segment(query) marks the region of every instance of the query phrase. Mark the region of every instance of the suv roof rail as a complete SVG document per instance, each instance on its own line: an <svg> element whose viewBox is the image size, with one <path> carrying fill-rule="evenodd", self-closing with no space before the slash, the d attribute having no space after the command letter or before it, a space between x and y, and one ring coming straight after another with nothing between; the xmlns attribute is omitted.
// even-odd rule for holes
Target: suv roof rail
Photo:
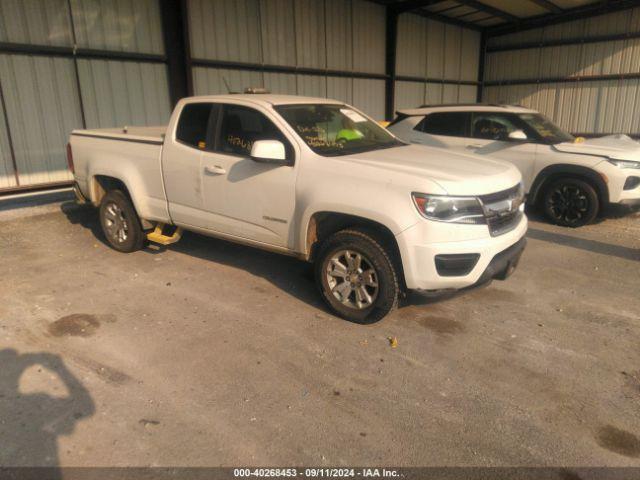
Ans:
<svg viewBox="0 0 640 480"><path fill-rule="evenodd" d="M423 104L416 108L424 108L447 107L463 107L482 106L501 107L506 108L513 105L500 104L488 103L449 103L445 104Z"/></svg>
<svg viewBox="0 0 640 480"><path fill-rule="evenodd" d="M243 90L245 94L268 94L271 92L267 89L262 87L247 87Z"/></svg>

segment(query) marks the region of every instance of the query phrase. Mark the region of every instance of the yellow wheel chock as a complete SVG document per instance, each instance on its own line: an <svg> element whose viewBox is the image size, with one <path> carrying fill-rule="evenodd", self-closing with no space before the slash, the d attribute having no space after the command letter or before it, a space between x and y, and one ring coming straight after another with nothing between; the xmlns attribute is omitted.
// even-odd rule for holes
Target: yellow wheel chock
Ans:
<svg viewBox="0 0 640 480"><path fill-rule="evenodd" d="M153 231L147 234L147 239L152 242L162 245L169 245L177 242L181 239L182 233L182 228L176 227L172 235L166 235L162 232L167 224L162 223L158 223Z"/></svg>

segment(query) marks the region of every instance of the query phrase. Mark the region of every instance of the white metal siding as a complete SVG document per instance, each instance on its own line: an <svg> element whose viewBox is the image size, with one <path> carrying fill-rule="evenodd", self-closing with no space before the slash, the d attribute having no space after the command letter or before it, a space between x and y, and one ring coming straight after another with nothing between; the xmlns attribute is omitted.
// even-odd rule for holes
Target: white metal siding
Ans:
<svg viewBox="0 0 640 480"><path fill-rule="evenodd" d="M352 104L378 120L384 119L384 80L351 78L328 77L316 75L301 75L245 71L239 70L196 67L193 72L195 95L216 94L227 93L226 80L233 91L241 91L246 85L263 85L274 93L333 98Z"/></svg>
<svg viewBox="0 0 640 480"><path fill-rule="evenodd" d="M640 98L639 79L617 79L596 81L587 79L577 82L535 83L539 80L581 76L640 73L640 39L631 38L622 40L493 52L486 54L486 81L531 80L531 84L494 86L484 88L484 101L522 104L541 111L567 130L578 133L640 133L640 127ZM613 34L636 33L640 31L640 8L618 12L490 39L489 46L511 46L524 42L582 38Z"/></svg>
<svg viewBox="0 0 640 480"><path fill-rule="evenodd" d="M4 116L4 110L1 103L0 106L0 189L16 186L15 176L9 143L9 139Z"/></svg>
<svg viewBox="0 0 640 480"><path fill-rule="evenodd" d="M95 49L162 54L164 49L161 27L159 4L157 0L70 0L73 19L78 46Z"/></svg>
<svg viewBox="0 0 640 480"><path fill-rule="evenodd" d="M399 81L396 84L396 109L415 108L420 105L427 104L456 103L472 103L476 101L477 89L476 85L462 85L435 83L430 83Z"/></svg>
<svg viewBox="0 0 640 480"><path fill-rule="evenodd" d="M352 0L352 16L353 60L353 71L373 73L385 73L385 31L386 27L385 12L385 8L372 2L363 0Z"/></svg>
<svg viewBox="0 0 640 480"><path fill-rule="evenodd" d="M0 55L0 80L4 93L18 171L21 185L71 180L71 175L67 168L65 148L69 132L73 129L82 127L79 99L75 87L75 79L73 63L71 59L15 55Z"/></svg>
<svg viewBox="0 0 640 480"><path fill-rule="evenodd" d="M262 59L262 50L260 30L259 0L189 0L188 7L189 27L192 57L197 58L239 61L253 63L259 63Z"/></svg>
<svg viewBox="0 0 640 480"><path fill-rule="evenodd" d="M479 32L423 18L413 14L404 14L399 17L398 31L396 71L397 75L437 79L476 81L478 74L480 36Z"/></svg>
<svg viewBox="0 0 640 480"><path fill-rule="evenodd" d="M188 0L192 57L201 59L234 61L261 64L373 73L382 74L385 70L385 8L365 0ZM224 78L233 91L240 91L249 86L263 86L274 93L281 93L336 98L352 103L376 118L384 119L384 80L377 80L280 73L268 73L204 67L193 68L195 94L227 93Z"/></svg>
<svg viewBox="0 0 640 480"><path fill-rule="evenodd" d="M44 45L67 46L72 45L72 36L66 0L1 0L0 5L0 41Z"/></svg>
<svg viewBox="0 0 640 480"><path fill-rule="evenodd" d="M323 1L313 0L295 0L294 4L295 10L296 54L296 65L304 67L319 68L326 68L326 50L325 7Z"/></svg>
<svg viewBox="0 0 640 480"><path fill-rule="evenodd" d="M0 82L4 95L10 135L14 148L20 186L71 180L72 176L67 169L65 147L70 130L83 127L78 78L80 82L87 127L111 127L124 124L163 124L167 122L169 111L167 72L164 64L94 60L78 60L77 78L73 59L38 54L30 55L0 55ZM48 46L72 46L74 30L78 47L100 50L160 54L164 53L164 48L158 0L0 0L0 41ZM0 103L0 189L16 185L4 115Z"/></svg>
<svg viewBox="0 0 640 480"><path fill-rule="evenodd" d="M166 66L161 64L140 63L119 61L93 60L78 60L78 68L87 128L104 128L127 125L163 125L168 123L170 112Z"/></svg>

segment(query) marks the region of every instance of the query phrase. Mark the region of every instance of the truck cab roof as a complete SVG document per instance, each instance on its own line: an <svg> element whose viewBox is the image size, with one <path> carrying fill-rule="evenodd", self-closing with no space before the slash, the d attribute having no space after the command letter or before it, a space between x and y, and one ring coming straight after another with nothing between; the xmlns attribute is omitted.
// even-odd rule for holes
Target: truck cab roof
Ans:
<svg viewBox="0 0 640 480"><path fill-rule="evenodd" d="M296 104L343 104L343 102L325 98L290 95L268 94L257 93L255 94L234 94L212 95L190 97L183 99L184 102L191 103L205 101L226 101L243 100L262 105L269 106Z"/></svg>

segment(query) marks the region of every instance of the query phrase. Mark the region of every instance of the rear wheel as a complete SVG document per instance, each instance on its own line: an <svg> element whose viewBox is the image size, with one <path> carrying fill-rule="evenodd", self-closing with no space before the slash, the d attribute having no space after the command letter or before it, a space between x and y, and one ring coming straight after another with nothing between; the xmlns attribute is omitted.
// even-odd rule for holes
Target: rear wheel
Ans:
<svg viewBox="0 0 640 480"><path fill-rule="evenodd" d="M388 253L372 234L358 230L344 230L334 234L323 243L316 259L316 281L323 297L331 310L341 317L354 322L364 324L373 323L380 320L398 306L399 286L396 272Z"/></svg>
<svg viewBox="0 0 640 480"><path fill-rule="evenodd" d="M579 227L590 223L594 221L599 211L599 201L597 192L592 185L585 181L573 178L561 178L550 183L546 189L543 198L544 211L549 220L554 223L559 225L571 227Z"/></svg>
<svg viewBox="0 0 640 480"><path fill-rule="evenodd" d="M130 200L126 194L119 190L111 190L103 197L100 208L100 220L103 232L110 245L116 250L127 253L142 249L144 244L145 235L142 229L139 218Z"/></svg>

